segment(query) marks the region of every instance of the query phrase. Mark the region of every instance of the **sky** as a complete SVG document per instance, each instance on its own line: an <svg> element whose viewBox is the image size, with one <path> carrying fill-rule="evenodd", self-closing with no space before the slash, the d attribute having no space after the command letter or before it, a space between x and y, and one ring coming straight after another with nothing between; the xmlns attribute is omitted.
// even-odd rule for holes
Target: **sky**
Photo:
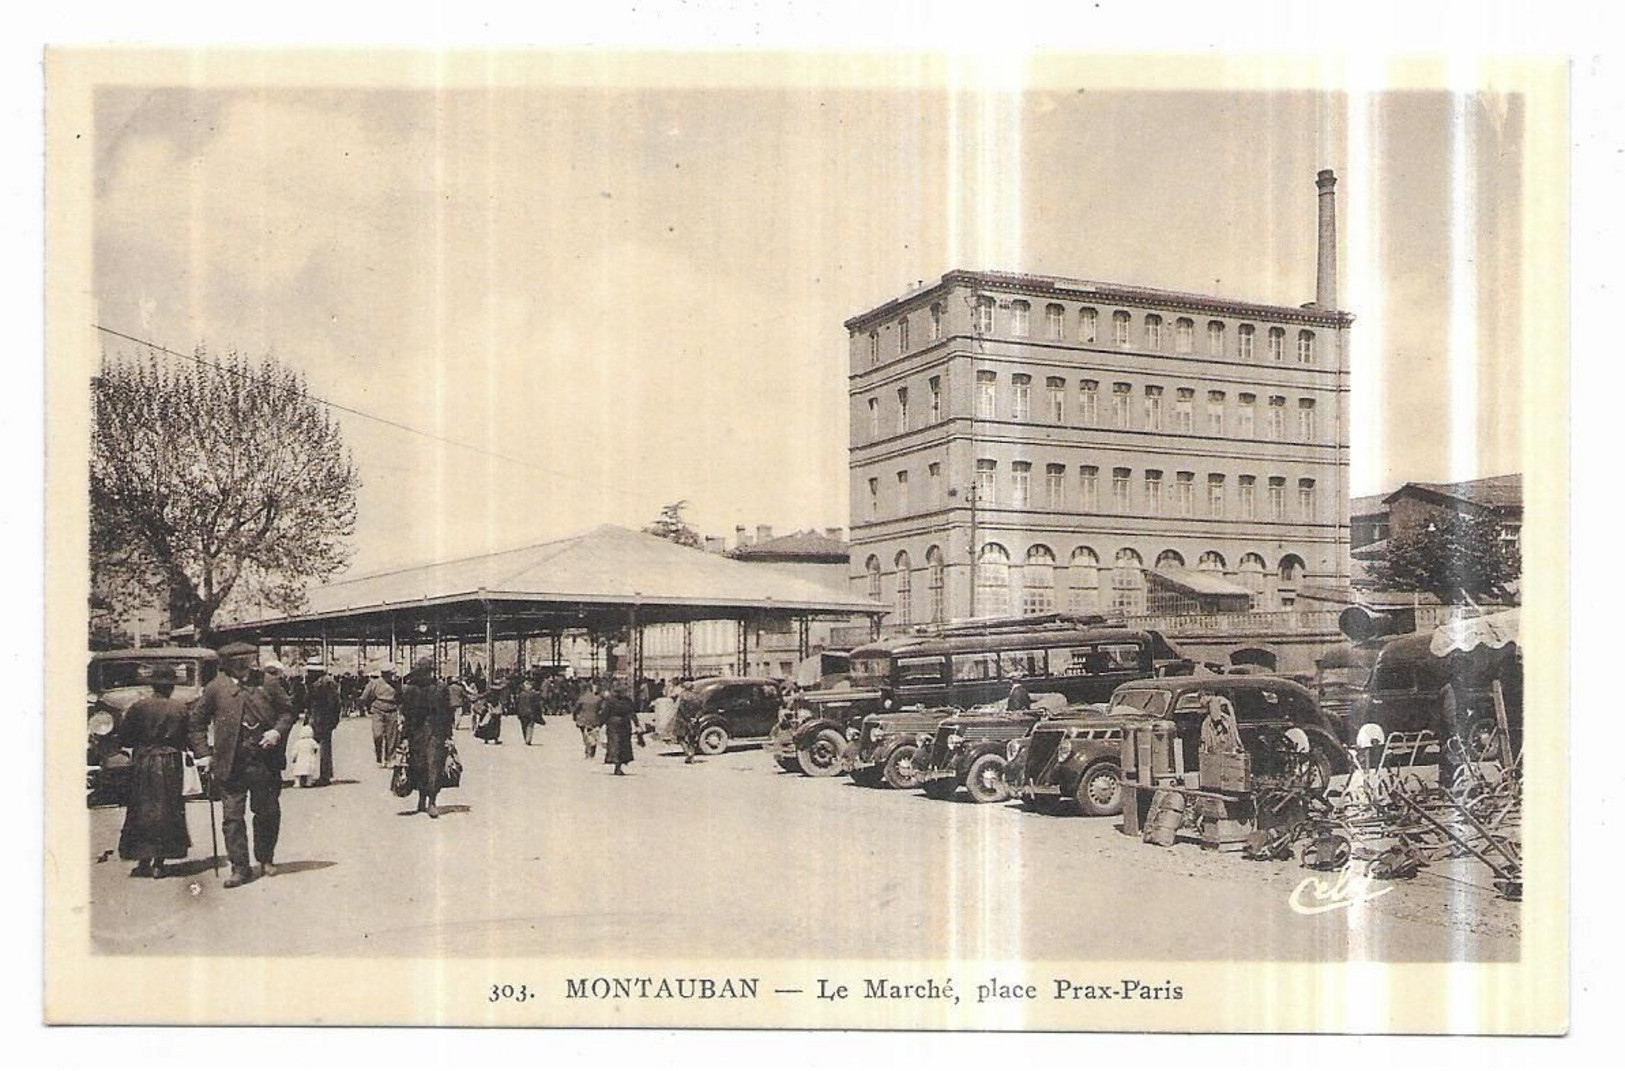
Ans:
<svg viewBox="0 0 1625 1071"><path fill-rule="evenodd" d="M640 526L677 498L702 532L847 525L846 319L952 268L1016 269L1295 305L1314 298L1316 170L1338 171L1342 301L1354 324L1353 493L1520 470L1518 258L1523 131L1519 98L1404 91L1362 100L1311 92L873 89L787 85L700 87L234 90L102 86L96 93L94 243L97 315L102 325L174 348L269 353L304 372L315 395L484 450L483 454L340 413L363 480L353 573L513 546L610 523Z"/></svg>

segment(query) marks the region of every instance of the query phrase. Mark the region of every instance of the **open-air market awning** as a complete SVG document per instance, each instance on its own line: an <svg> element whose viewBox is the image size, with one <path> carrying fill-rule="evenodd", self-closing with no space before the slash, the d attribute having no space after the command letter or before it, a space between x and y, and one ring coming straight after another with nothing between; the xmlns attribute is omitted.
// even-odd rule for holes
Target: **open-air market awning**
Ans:
<svg viewBox="0 0 1625 1071"><path fill-rule="evenodd" d="M868 617L875 622L889 608L774 565L745 563L616 526L604 525L579 535L517 549L387 571L330 583L311 589L302 612L220 622L215 630L226 638L261 642L384 645L432 638L482 642L571 632L604 635L652 624L721 620L738 620L743 638L746 623L766 617Z"/></svg>
<svg viewBox="0 0 1625 1071"><path fill-rule="evenodd" d="M1434 630L1429 647L1431 654L1442 657L1454 651L1469 652L1479 647L1497 649L1519 642L1519 611L1515 609L1507 611L1451 621L1440 625Z"/></svg>

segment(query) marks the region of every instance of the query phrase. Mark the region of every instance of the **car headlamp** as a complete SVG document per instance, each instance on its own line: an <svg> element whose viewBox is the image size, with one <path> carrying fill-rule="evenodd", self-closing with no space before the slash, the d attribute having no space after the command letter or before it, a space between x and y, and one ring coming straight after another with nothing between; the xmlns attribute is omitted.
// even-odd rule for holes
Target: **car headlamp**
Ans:
<svg viewBox="0 0 1625 1071"><path fill-rule="evenodd" d="M962 734L956 733L952 733L948 739L948 744L950 748L956 747L963 743L965 738Z"/></svg>
<svg viewBox="0 0 1625 1071"><path fill-rule="evenodd" d="M1008 742L1005 749L1005 753L1007 761L1014 761L1022 750L1023 741L1019 739L1015 739Z"/></svg>
<svg viewBox="0 0 1625 1071"><path fill-rule="evenodd" d="M846 730L846 738L850 741L854 741L858 740L860 733L860 729L853 727Z"/></svg>
<svg viewBox="0 0 1625 1071"><path fill-rule="evenodd" d="M106 711L99 711L89 717L88 722L88 732L94 736L105 736L111 734L115 727L114 717Z"/></svg>
<svg viewBox="0 0 1625 1071"><path fill-rule="evenodd" d="M878 742L883 734L883 730L879 725L869 726L868 733L868 737L871 742Z"/></svg>
<svg viewBox="0 0 1625 1071"><path fill-rule="evenodd" d="M1060 741L1056 749L1055 756L1057 762L1063 761L1070 756L1073 750L1073 743L1070 738L1066 738Z"/></svg>

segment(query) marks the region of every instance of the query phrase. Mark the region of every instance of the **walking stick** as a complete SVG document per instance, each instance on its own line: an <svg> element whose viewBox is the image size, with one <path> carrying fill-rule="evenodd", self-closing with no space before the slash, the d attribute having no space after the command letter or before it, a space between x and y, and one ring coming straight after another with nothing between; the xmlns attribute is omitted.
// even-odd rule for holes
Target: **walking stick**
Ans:
<svg viewBox="0 0 1625 1071"><path fill-rule="evenodd" d="M211 767L209 781L206 793L209 810L209 820L211 836L211 864L214 875L219 876L219 849L215 813L214 787Z"/></svg>

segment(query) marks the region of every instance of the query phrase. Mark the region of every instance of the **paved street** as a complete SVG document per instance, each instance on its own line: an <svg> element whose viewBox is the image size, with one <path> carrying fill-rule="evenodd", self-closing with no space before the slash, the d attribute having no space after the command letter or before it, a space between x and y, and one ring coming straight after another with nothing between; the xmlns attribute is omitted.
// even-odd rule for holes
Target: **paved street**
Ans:
<svg viewBox="0 0 1625 1071"><path fill-rule="evenodd" d="M387 791L387 772L373 766L368 723L354 718L339 726L335 751L340 782L325 789L285 789L280 875L228 891L209 870L208 810L201 799L188 806L194 850L183 876L157 881L128 878L129 864L111 855L92 864L92 932L100 952L175 955L380 955L456 957L634 955L645 957L994 958L1057 960L1255 958L1516 959L1518 906L1496 899L1480 866L1440 866L1364 905L1305 917L1290 910L1287 899L1309 873L1293 863L1254 863L1185 845L1161 850L1121 836L1114 821L1027 814L1014 806L977 806L780 773L758 749L743 749L689 767L653 738L621 779L599 762L584 762L574 727L551 721L528 749L508 718L502 746L485 746L459 731L466 787L441 794L443 817L432 821ZM97 858L116 849L122 809L90 811L92 849Z"/></svg>

